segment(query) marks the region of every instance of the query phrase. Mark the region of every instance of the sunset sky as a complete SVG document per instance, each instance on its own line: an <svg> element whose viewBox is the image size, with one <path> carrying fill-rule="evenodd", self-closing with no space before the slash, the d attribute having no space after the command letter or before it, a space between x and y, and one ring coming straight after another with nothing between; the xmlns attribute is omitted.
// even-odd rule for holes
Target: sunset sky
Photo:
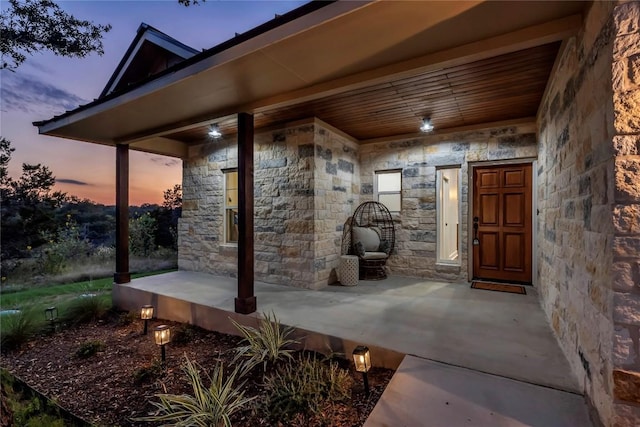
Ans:
<svg viewBox="0 0 640 427"><path fill-rule="evenodd" d="M103 204L115 205L115 148L39 135L32 122L47 119L97 98L133 39L140 24L144 22L198 50L212 47L273 18L275 14L282 14L301 5L307 1L207 1L201 5L186 7L179 5L177 0L99 1L59 1L60 7L80 19L85 19L101 24L111 24L113 28L103 39L105 53L102 57L95 54L83 59L57 57L47 51L31 56L15 71L0 70L0 134L11 141L15 149L10 166L10 174L14 177L19 176L22 163L40 163L49 167L57 180L56 189ZM181 182L182 160L139 152L130 152L130 204L161 203L164 191Z"/></svg>

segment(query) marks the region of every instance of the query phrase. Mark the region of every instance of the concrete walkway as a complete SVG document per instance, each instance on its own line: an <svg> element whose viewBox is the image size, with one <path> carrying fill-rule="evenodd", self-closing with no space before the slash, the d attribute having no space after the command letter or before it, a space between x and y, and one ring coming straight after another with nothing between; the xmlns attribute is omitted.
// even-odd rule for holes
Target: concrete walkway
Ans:
<svg viewBox="0 0 640 427"><path fill-rule="evenodd" d="M429 361L411 356L406 356L364 426L369 427L393 426L447 427L469 426L480 427L522 427L526 426L549 427L586 427L591 425L587 409L582 396L551 389Z"/></svg>
<svg viewBox="0 0 640 427"><path fill-rule="evenodd" d="M417 279L392 277L383 281L362 281L355 287L330 286L318 292L262 283L255 284L259 312L274 312L282 323L333 338L332 349L346 351L354 344L364 344L383 354L385 349L414 356L405 358L367 425L413 426L426 425L454 426L459 425L555 425L588 426L583 397L562 391L579 392L578 384L547 323L533 288L527 288L528 294L522 295L471 289L469 285L433 282ZM145 303L154 303L161 318L186 321L223 332L229 332L228 317L239 318L233 311L237 282L233 279L192 272L180 271L133 280L132 284L114 287L114 298L122 307L135 309ZM415 424L421 408L432 411L431 403L448 396L438 385L447 385L447 377L452 382L444 389L458 397L458 414L468 413L469 418L479 423L455 424L441 420L434 424ZM525 402L531 402L523 412L556 414L582 414L570 424L536 423L530 423L524 415L512 416L509 408L525 408ZM399 422L403 405L409 405L405 424ZM535 408L544 392L548 392L546 406ZM479 417L485 408L490 418ZM493 402L493 406L484 404L483 398ZM454 366L438 365L435 360ZM348 344L336 343L336 337ZM521 396L515 404L511 398ZM439 411L446 417L449 412Z"/></svg>

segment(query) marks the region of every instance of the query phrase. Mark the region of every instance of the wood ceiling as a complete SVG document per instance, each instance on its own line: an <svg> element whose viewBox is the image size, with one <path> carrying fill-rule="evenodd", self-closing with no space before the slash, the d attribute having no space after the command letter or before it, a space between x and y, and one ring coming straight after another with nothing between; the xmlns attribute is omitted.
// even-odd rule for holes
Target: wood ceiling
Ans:
<svg viewBox="0 0 640 427"><path fill-rule="evenodd" d="M457 66L427 72L290 106L260 111L255 114L255 128L259 129L297 120L316 117L361 141L377 138L416 133L423 117L431 117L437 131L446 129L535 116L561 43L556 42L540 46ZM193 144L206 140L207 126L170 134L165 137ZM236 130L236 120L232 117L218 123L224 134L234 134Z"/></svg>

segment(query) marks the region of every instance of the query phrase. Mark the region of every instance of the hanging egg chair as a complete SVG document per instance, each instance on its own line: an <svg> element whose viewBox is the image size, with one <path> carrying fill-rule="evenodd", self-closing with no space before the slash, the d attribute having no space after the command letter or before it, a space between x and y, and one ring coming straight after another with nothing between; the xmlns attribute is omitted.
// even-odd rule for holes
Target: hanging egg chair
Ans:
<svg viewBox="0 0 640 427"><path fill-rule="evenodd" d="M367 280L381 280L387 277L385 267L387 259L393 252L395 245L395 227L390 213L387 207L381 203L374 201L369 201L361 204L357 207L352 217L347 220L343 230L342 253L349 255L357 255L359 259L359 269L360 279Z"/></svg>

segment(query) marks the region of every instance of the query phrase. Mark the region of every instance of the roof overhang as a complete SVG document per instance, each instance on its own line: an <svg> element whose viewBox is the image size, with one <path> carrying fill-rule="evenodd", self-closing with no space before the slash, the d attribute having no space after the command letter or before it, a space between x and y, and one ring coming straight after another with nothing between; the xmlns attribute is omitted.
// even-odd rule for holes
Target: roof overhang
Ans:
<svg viewBox="0 0 640 427"><path fill-rule="evenodd" d="M166 138L169 134L203 125L238 112L261 112L418 74L437 69L476 61L565 39L576 33L582 25L583 2L497 2L491 1L437 2L362 2L342 1L329 4L242 42L161 76L119 95L98 100L86 106L38 124L40 133L72 139L110 145L125 143L136 149L185 158L188 146L183 142Z"/></svg>

